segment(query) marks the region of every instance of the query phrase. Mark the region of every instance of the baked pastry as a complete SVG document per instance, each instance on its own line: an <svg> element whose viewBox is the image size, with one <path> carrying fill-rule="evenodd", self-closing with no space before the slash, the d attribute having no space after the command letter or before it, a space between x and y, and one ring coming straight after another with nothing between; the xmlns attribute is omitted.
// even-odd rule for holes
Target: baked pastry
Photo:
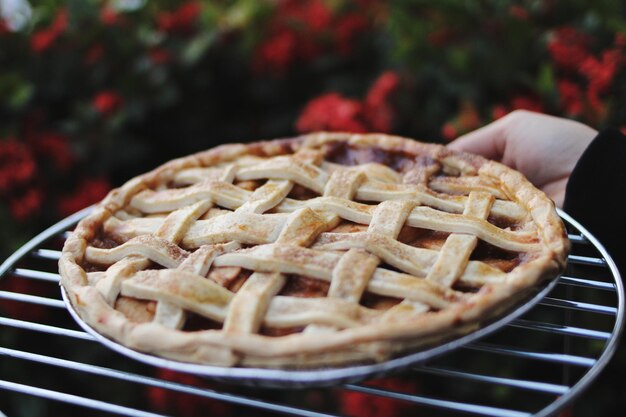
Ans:
<svg viewBox="0 0 626 417"><path fill-rule="evenodd" d="M61 283L82 320L101 333L133 349L181 361L228 366L281 367L314 367L380 360L423 345L430 345L470 331L518 302L543 280L555 277L565 266L569 243L552 201L515 170L478 156L452 152L445 147L382 134L316 133L289 139L243 144L229 144L170 162L113 190L77 227L65 243L60 261Z"/></svg>

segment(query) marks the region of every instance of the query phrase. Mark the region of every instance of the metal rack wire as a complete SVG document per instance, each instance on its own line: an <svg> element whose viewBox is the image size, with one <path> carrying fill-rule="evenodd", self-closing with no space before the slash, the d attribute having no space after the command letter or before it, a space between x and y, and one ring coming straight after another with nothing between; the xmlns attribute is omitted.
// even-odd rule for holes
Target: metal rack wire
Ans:
<svg viewBox="0 0 626 417"><path fill-rule="evenodd" d="M568 405L593 382L612 356L622 331L624 318L624 291L619 271L600 243L578 223L565 213L560 213L567 224L573 247L566 271L549 295L522 317L512 322L497 333L418 366L413 366L394 377L411 383L412 390L367 382L329 388L286 391L266 390L226 384L206 386L202 379L174 381L162 378L157 369L124 357L103 346L71 320L60 297L56 264L62 242L67 232L87 211L75 214L46 230L18 250L0 266L0 311L6 311L0 318L0 397L15 396L17 402L39 398L41 411L51 404L66 415L80 414L87 409L99 415L162 416L146 399L145 390L156 389L168 395L185 395L186 400L209 399L236 407L243 412L267 415L329 416L355 412L346 408L342 398L347 394L360 395L362 400L383 399L389 404L400 403L413 414L440 416L452 413L505 417L542 416L553 415ZM36 368L37 378L28 377L28 368Z"/></svg>

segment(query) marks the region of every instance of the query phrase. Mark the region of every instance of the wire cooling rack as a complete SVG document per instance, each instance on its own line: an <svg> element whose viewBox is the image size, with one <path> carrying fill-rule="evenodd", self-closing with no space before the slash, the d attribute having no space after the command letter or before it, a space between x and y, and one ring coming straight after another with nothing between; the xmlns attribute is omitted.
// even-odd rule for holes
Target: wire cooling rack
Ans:
<svg viewBox="0 0 626 417"><path fill-rule="evenodd" d="M244 387L164 372L158 368L135 361L110 350L76 325L66 310L58 286L57 262L66 233L86 214L85 209L47 229L18 250L0 266L0 408L12 407L32 410L39 415L83 415L86 409L93 415L159 416L179 413L177 407L188 408L199 401L220 405L222 416L231 407L235 414L324 416L359 415L353 401L375 407L401 408L406 415L439 416L458 414L505 417L550 416L564 409L594 381L614 353L623 328L624 312L624 289L616 266L601 244L577 222L561 211L573 246L566 271L548 295L523 315L493 334L385 379L333 387L301 390L275 390Z"/></svg>

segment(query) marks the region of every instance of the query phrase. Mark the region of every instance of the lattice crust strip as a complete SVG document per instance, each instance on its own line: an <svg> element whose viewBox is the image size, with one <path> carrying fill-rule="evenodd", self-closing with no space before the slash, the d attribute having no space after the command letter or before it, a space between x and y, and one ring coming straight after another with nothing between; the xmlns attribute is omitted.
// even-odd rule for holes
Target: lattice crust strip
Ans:
<svg viewBox="0 0 626 417"><path fill-rule="evenodd" d="M286 140L243 145L227 145L171 162L114 190L77 228L65 244L60 263L62 282L80 316L95 329L130 347L181 360L210 364L284 367L330 365L366 360L382 360L391 354L466 332L493 312L512 303L541 280L563 268L568 248L563 227L550 200L518 173L482 158L453 153L442 147L384 135L353 135L322 133ZM188 328L193 321L204 323L198 330Z"/></svg>

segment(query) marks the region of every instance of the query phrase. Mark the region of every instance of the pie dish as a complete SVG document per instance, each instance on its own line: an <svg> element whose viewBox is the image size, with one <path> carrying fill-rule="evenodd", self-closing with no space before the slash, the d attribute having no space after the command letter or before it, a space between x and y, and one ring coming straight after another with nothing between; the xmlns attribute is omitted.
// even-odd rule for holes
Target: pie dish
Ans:
<svg viewBox="0 0 626 417"><path fill-rule="evenodd" d="M545 280L556 277L564 268L569 247L565 230L552 201L518 172L478 156L450 151L446 147L383 134L354 134L322 132L286 139L245 144L229 144L169 162L116 188L84 218L66 240L59 263L61 283L79 318L98 332L132 349L179 361L211 365L278 368L312 368L381 361L401 353L436 344L471 331L517 304Z"/></svg>

